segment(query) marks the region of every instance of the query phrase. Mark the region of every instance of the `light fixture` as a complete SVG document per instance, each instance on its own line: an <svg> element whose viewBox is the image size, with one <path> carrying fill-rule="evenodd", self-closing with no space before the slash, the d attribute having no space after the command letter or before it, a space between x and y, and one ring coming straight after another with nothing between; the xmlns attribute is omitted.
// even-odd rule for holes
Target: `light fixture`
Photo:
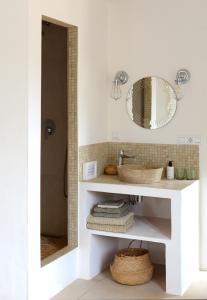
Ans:
<svg viewBox="0 0 207 300"><path fill-rule="evenodd" d="M128 75L125 71L118 71L115 76L113 81L112 86L111 97L115 100L117 100L121 98L121 85L123 85L127 83L128 81L129 76Z"/></svg>
<svg viewBox="0 0 207 300"><path fill-rule="evenodd" d="M177 98L178 101L182 99L184 96L182 90L181 85L188 83L191 77L191 76L190 72L186 69L181 69L177 71L175 83L176 83L175 89Z"/></svg>

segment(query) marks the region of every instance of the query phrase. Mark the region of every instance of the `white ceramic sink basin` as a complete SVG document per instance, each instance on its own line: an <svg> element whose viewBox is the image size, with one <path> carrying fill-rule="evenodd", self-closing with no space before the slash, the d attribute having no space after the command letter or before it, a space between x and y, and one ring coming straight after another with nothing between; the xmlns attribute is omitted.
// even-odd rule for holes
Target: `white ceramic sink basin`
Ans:
<svg viewBox="0 0 207 300"><path fill-rule="evenodd" d="M127 165L122 165L117 167L118 171L118 175L120 180L125 182L139 184L143 184L159 182L160 181L162 176L163 168L149 168L141 167L138 165L129 165L125 164Z"/></svg>

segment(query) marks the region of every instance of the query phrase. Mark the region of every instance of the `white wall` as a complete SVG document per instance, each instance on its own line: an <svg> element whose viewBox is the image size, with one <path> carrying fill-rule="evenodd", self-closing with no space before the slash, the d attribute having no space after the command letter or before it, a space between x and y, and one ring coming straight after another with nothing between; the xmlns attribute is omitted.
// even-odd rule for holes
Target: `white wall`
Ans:
<svg viewBox="0 0 207 300"><path fill-rule="evenodd" d="M129 73L130 81L123 89L123 97L117 103L108 97L109 101L109 110L108 137L111 141L113 132L120 134L120 141L124 141L146 143L177 143L176 137L187 135L196 135L201 136L200 156L201 198L200 209L201 267L207 270L207 152L207 117L206 119L207 105L206 73L207 65L207 0L196 0L192 1L186 0L155 0L111 0L109 8L109 28L108 33L109 37L108 44L109 50L108 71L108 78L109 84L117 70L124 69ZM164 78L172 83L174 82L176 71L184 67L189 69L192 75L191 82L184 87L185 98L178 105L178 109L175 118L165 127L158 130L150 131L136 126L129 118L126 111L126 102L125 100L127 91L133 82L147 75L156 75Z"/></svg>
<svg viewBox="0 0 207 300"><path fill-rule="evenodd" d="M207 257L203 254L207 253L206 236L207 205L205 200L207 195L207 141L205 129L206 124L206 91L207 43L205 39L207 28L206 10L207 4L206 0L155 0L110 0L109 12L108 39L106 35L107 23L107 0L29 0L29 19L26 0L16 1L7 0L1 3L0 31L1 35L0 60L0 95L1 103L0 118L1 156L0 160L1 172L0 188L1 198L0 215L2 243L0 249L0 298L6 300L27 300L26 292L27 280L27 231L29 235L29 292L33 299L38 299L38 278L47 278L46 269L40 269L40 161L41 50L41 16L45 15L79 27L78 107L79 111L79 145L107 141L107 122L109 141L114 130L120 132L120 141L167 143L175 143L178 135L191 134L202 135L201 152L201 225L202 253L201 266L207 269ZM152 132L139 128L130 121L126 113L124 98L115 104L106 93L115 72L121 68L129 72L131 82L149 74L157 75L173 82L176 71L181 67L187 67L192 72L192 80L185 89L185 99L180 103L175 119L165 128ZM66 284L63 277L55 278L51 264L47 269L53 274L51 284L58 280L57 290ZM28 156L28 189L27 186L27 154ZM74 260L74 252L66 261ZM122 89L125 95L130 84ZM27 127L27 107L29 116L29 122ZM27 130L28 132L28 154L27 151ZM58 267L55 262L54 269ZM107 108L109 112L107 119Z"/></svg>
<svg viewBox="0 0 207 300"><path fill-rule="evenodd" d="M107 107L106 103L107 91L107 9L106 7L107 1L103 0L30 0L29 15L29 161L29 213L29 295L30 299L41 299L45 300L55 294L67 284L76 278L76 271L74 267L74 262L77 257L77 251L74 251L47 266L40 269L40 146L41 92L41 27L42 15L53 18L68 24L78 26L78 111L79 145L102 142L107 140ZM68 267L68 272L66 275L66 269L62 269L63 264ZM48 286L53 288L48 292ZM41 284L42 289L38 289Z"/></svg>
<svg viewBox="0 0 207 300"><path fill-rule="evenodd" d="M6 1L1 1L0 22L0 34L1 38L0 55L0 101L1 105L0 114L0 138L1 142L0 151L0 231L1 236L0 251L0 299L7 300L22 300L26 299L27 266L27 169L27 0L18 1L8 0Z"/></svg>

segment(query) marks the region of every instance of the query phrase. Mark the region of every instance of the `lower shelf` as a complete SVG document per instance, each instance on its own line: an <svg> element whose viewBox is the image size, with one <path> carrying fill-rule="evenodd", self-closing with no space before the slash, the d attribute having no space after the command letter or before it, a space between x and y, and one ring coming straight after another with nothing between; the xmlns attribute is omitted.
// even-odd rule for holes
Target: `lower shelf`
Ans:
<svg viewBox="0 0 207 300"><path fill-rule="evenodd" d="M128 239L132 239L139 240L148 241L167 244L165 243L171 239L171 221L168 219L157 218L143 217L139 217L135 216L135 222L134 226L129 229L126 233L117 233L101 231L93 230L88 229L92 235L106 236L113 237Z"/></svg>

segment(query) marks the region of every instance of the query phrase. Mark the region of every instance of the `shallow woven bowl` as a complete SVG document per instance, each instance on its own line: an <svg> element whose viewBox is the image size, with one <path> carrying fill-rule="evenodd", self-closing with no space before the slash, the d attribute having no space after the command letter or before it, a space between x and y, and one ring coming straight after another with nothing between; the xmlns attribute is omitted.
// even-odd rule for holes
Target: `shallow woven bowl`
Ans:
<svg viewBox="0 0 207 300"><path fill-rule="evenodd" d="M160 181L162 176L163 168L149 168L141 167L138 165L122 165L117 167L118 171L118 175L120 180L126 182L130 183L139 184L155 183Z"/></svg>

